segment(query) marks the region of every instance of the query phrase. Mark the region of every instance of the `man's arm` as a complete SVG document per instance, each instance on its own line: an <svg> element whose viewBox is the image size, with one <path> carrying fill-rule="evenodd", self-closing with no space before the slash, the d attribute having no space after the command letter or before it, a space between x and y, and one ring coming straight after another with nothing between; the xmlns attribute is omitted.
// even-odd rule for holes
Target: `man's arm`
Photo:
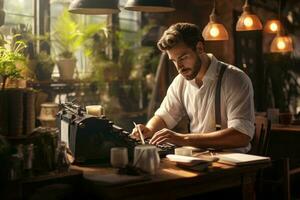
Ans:
<svg viewBox="0 0 300 200"><path fill-rule="evenodd" d="M187 145L192 146L198 146L203 148L207 148L224 149L233 148L244 147L248 145L251 139L249 136L238 131L233 128L227 128L225 129L209 133L199 134L189 134L186 139L185 137L186 143Z"/></svg>
<svg viewBox="0 0 300 200"><path fill-rule="evenodd" d="M164 121L161 117L155 115L148 121L146 125L140 124L137 125L141 131L145 138L151 138L154 134L155 133L160 130L166 128L167 126ZM132 134L132 137L138 138L140 137L136 126L132 131L131 136Z"/></svg>
<svg viewBox="0 0 300 200"><path fill-rule="evenodd" d="M228 128L222 130L209 133L199 133L183 134L174 132L168 129L163 129L159 131L154 134L150 141L151 144L158 144L167 142L175 144L181 146L185 146L185 145L198 147L203 148L227 149L232 148L244 147L248 145L251 139L249 136L242 133L232 128Z"/></svg>
<svg viewBox="0 0 300 200"><path fill-rule="evenodd" d="M151 129L152 135L150 136L151 138L154 134L156 132L164 128L167 128L167 126L163 119L160 117L155 115L147 122L146 126L150 131Z"/></svg>

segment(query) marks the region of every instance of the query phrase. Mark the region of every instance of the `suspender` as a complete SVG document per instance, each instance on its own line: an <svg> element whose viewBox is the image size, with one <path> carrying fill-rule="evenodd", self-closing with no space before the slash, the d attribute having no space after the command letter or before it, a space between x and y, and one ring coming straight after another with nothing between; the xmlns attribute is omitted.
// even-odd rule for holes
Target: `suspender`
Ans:
<svg viewBox="0 0 300 200"><path fill-rule="evenodd" d="M221 104L221 84L223 75L227 67L226 64L222 63L219 64L221 64L221 68L219 74L216 87L215 100L215 116L216 130L220 130L221 128L221 108L220 110Z"/></svg>

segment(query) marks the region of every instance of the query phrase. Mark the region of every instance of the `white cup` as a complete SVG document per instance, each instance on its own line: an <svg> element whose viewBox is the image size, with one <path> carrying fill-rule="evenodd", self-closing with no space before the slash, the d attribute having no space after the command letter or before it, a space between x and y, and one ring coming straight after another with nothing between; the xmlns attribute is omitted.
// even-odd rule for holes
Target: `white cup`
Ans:
<svg viewBox="0 0 300 200"><path fill-rule="evenodd" d="M110 160L112 167L118 168L122 168L126 166L128 163L128 151L126 147L112 147L110 151Z"/></svg>
<svg viewBox="0 0 300 200"><path fill-rule="evenodd" d="M154 175L157 171L159 167L160 159L156 146L152 145L146 145L139 145L135 147L134 152L134 165L139 168L145 172L150 173L148 174Z"/></svg>
<svg viewBox="0 0 300 200"><path fill-rule="evenodd" d="M86 106L86 111L88 115L94 115L92 116L102 117L100 116L105 114L104 112L104 108L100 105L88 105L90 106Z"/></svg>

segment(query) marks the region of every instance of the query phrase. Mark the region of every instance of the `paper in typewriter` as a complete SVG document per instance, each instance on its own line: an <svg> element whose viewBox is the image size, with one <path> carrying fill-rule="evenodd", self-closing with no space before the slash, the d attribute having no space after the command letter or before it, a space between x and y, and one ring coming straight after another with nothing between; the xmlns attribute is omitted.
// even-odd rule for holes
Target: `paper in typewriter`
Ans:
<svg viewBox="0 0 300 200"><path fill-rule="evenodd" d="M62 120L61 121L61 141L64 141L65 142L67 147L69 148L69 125L66 121Z"/></svg>

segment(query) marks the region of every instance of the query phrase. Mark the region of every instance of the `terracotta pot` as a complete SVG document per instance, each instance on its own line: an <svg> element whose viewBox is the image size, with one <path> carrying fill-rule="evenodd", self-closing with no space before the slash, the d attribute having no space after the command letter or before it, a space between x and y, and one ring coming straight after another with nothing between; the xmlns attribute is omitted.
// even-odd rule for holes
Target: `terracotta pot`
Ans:
<svg viewBox="0 0 300 200"><path fill-rule="evenodd" d="M76 59L74 58L72 59L63 59L57 60L57 64L59 71L61 81L62 80L68 80L73 79L75 69L76 65Z"/></svg>

